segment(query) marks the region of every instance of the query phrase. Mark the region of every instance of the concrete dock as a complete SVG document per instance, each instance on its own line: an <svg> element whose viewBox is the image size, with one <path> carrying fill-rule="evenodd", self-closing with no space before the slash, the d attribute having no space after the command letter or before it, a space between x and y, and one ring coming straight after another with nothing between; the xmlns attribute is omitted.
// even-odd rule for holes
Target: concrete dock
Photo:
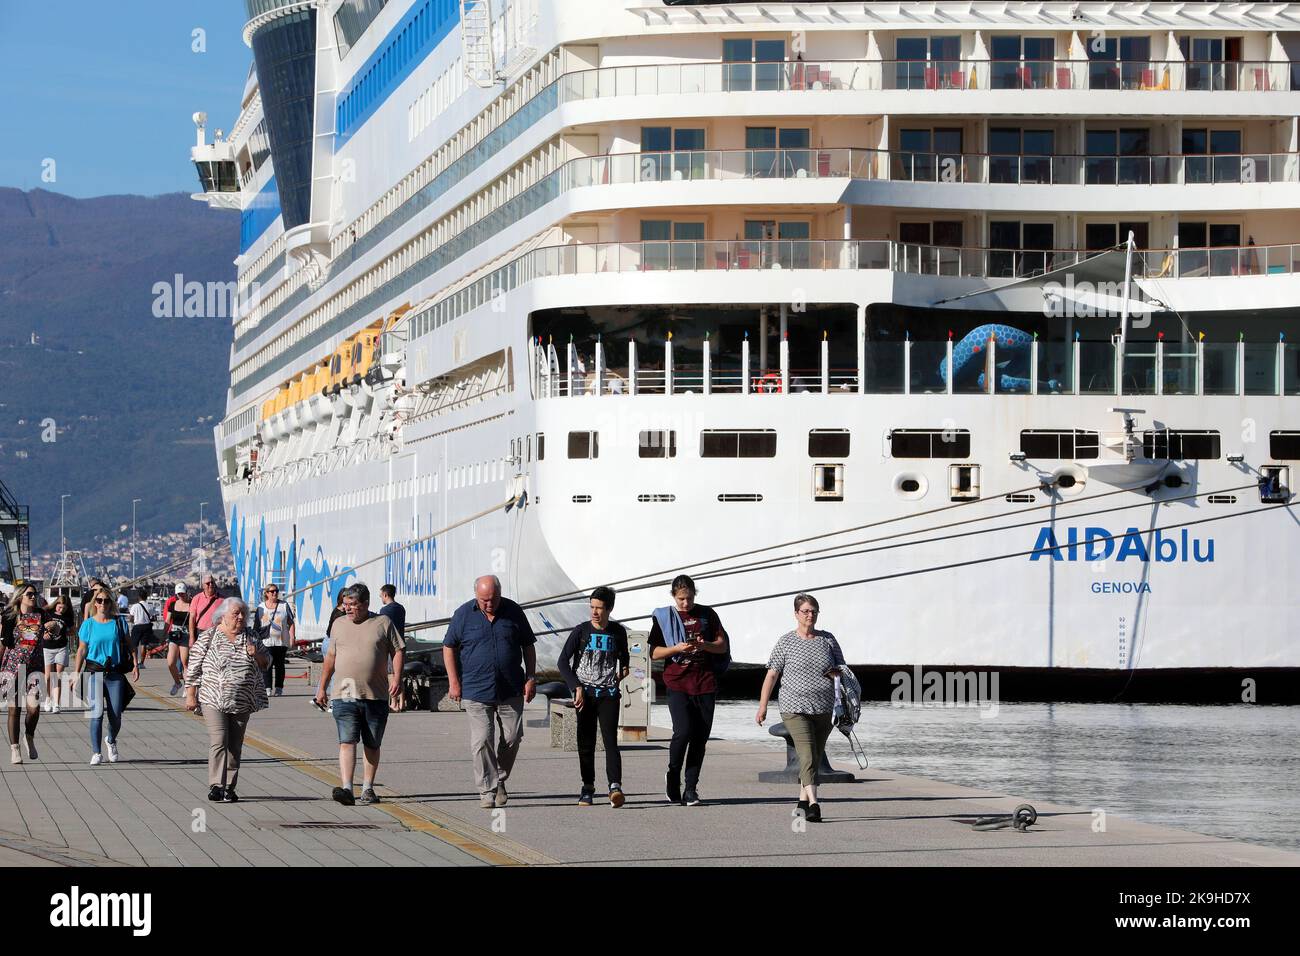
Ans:
<svg viewBox="0 0 1300 956"><path fill-rule="evenodd" d="M1104 832L1096 832L1092 810L1047 804L1028 793L1014 795L974 789L874 769L855 771L858 782L821 788L825 823L800 826L793 817L794 787L759 783L758 771L780 769L784 757L777 747L712 741L700 789L706 805L691 808L667 805L662 794L667 734L655 729L646 743L624 746L625 807L614 811L601 796L590 809L575 806L579 784L576 754L551 749L542 699L528 706L523 750L510 781L510 802L503 812L480 809L470 770L464 714L415 712L390 716L378 784L379 806L342 807L329 798L337 777L335 722L311 707L305 680L290 681L286 695L252 718L236 805L206 802L206 732L201 720L183 711L162 663L149 662L123 726L120 763L89 767L87 721L82 713L42 714L37 735L38 761L0 764L0 865L83 866L320 866L647 865L1088 866L1295 866L1300 854L1107 816ZM1040 814L1032 830L976 832L967 824L977 816L1007 812L1028 801ZM598 793L603 779L603 754L597 753Z"/></svg>

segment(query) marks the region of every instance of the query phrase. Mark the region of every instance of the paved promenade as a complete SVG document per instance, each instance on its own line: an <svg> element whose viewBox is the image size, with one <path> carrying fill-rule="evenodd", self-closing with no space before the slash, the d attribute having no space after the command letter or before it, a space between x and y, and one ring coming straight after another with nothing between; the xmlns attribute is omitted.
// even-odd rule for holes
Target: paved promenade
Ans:
<svg viewBox="0 0 1300 956"><path fill-rule="evenodd" d="M206 732L201 721L180 709L180 698L168 698L165 666L150 663L120 736L121 763L89 767L86 718L79 713L42 714L37 737L39 760L0 766L0 865L87 866L433 866L625 864L1023 866L1239 866L1300 864L1299 854L1138 823L1108 814L1105 832L1094 832L1090 810L1049 805L1033 797L982 791L872 769L857 772L859 782L821 788L826 823L796 827L791 817L793 787L757 783L757 771L780 768L782 752L755 744L712 742L700 790L707 805L689 808L666 805L660 792L667 753L664 733L624 750L624 782L630 803L616 811L603 802L579 809L576 754L551 750L540 699L528 709L524 748L511 780L509 806L503 811L481 810L471 779L464 714L415 712L390 717L377 790L384 802L373 807L341 807L329 798L337 775L335 723L311 707L306 683L300 680L252 720L236 805L206 802ZM1033 802L1041 816L1031 832L975 832L966 824L977 815L1009 811L1021 802ZM603 779L603 754L597 753L597 777Z"/></svg>

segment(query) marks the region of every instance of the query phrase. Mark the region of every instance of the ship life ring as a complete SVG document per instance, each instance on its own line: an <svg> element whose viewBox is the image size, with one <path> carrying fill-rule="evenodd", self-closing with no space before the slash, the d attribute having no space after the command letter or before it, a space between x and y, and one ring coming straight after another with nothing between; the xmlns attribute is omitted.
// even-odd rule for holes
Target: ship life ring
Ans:
<svg viewBox="0 0 1300 956"><path fill-rule="evenodd" d="M753 390L757 393L779 393L783 390L780 373L770 372L754 379L752 383Z"/></svg>

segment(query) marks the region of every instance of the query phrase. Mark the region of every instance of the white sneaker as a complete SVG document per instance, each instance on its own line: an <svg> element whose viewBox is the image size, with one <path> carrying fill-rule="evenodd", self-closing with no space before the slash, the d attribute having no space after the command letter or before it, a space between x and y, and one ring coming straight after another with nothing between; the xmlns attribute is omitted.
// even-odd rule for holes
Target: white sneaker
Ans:
<svg viewBox="0 0 1300 956"><path fill-rule="evenodd" d="M40 708L42 712L47 713L53 712L52 711L53 706L51 701L47 698L42 701Z"/></svg>
<svg viewBox="0 0 1300 956"><path fill-rule="evenodd" d="M91 755L90 762L90 766L95 766L99 765L102 761L102 756L100 752L96 752Z"/></svg>
<svg viewBox="0 0 1300 956"><path fill-rule="evenodd" d="M119 754L115 742L106 742L106 746L108 761L110 763L116 763L119 759Z"/></svg>
<svg viewBox="0 0 1300 956"><path fill-rule="evenodd" d="M60 713L60 709L58 704L52 702L50 712L55 714Z"/></svg>
<svg viewBox="0 0 1300 956"><path fill-rule="evenodd" d="M11 747L11 764L23 764L23 759L20 745L14 743Z"/></svg>

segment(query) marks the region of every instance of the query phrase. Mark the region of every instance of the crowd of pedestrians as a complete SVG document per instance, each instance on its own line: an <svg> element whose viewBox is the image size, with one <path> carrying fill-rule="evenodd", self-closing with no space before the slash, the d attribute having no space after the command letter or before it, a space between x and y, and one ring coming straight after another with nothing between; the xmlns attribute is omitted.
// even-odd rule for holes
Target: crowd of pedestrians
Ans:
<svg viewBox="0 0 1300 956"><path fill-rule="evenodd" d="M0 615L0 694L10 701L6 726L13 764L38 758L36 732L42 710L60 712L60 685L80 686L89 712L90 765L117 762L124 718L153 636L154 620L144 591L116 595L103 581L93 581L78 625L71 601L62 595L48 608L34 586L19 587ZM266 584L254 609L237 596L224 596L211 575L194 598L180 582L163 607L160 621L174 697L183 687L185 708L203 717L208 731L208 800L236 803L242 750L251 717L283 693L287 655L299 644L294 606L274 583ZM499 577L485 574L474 581L474 597L455 609L441 646L450 699L466 711L472 782L483 808L503 808L523 736L525 707L537 694L537 638L521 606L503 595ZM390 583L379 589L380 607L372 612L369 587L359 582L340 590L326 630L322 669L312 702L336 721L340 780L331 797L343 805L378 803L375 788L385 730L392 706L400 706L406 651L406 613ZM695 581L683 573L671 581L671 603L654 610L648 642L653 660L661 661L672 730L663 789L670 803L696 807L721 676L730 664L730 640L716 610L697 602ZM597 587L588 598L589 619L570 631L555 664L571 695L576 727L580 807L596 803L596 742L603 744L607 803L617 809L626 803L618 735L622 682L630 673L627 629L612 618L617 594L609 587ZM775 641L754 720L763 725L778 682L777 703L799 760L798 810L809 823L821 820L815 779L832 727L840 676L848 677L844 656L833 634L816 628L820 611L816 598L804 593L794 599L794 627ZM358 742L363 753L360 798L354 792Z"/></svg>

